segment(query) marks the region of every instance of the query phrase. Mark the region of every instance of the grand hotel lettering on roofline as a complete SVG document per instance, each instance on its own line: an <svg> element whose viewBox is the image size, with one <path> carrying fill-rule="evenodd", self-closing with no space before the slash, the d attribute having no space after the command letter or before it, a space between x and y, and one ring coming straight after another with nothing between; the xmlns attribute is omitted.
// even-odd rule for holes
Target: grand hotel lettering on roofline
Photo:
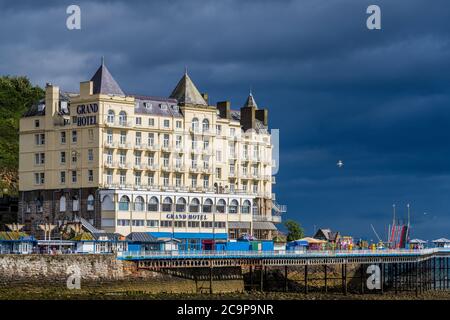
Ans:
<svg viewBox="0 0 450 320"><path fill-rule="evenodd" d="M275 224L281 222L281 213L286 211L285 206L277 204L271 187L274 182L271 135L268 130L268 111L259 109L251 93L240 110L233 110L229 101L218 102L215 107L208 104L208 95L200 93L186 71L168 98L125 94L103 62L90 81L80 82L80 93L61 92L56 85L46 84L45 99L30 107L20 120L19 201L19 217L27 232L40 236L38 225L44 223L60 224L77 219L97 229L126 235L132 232L148 232L157 237L174 237L191 247L198 247L222 239L234 239L249 233L258 239L271 239L277 231Z"/></svg>

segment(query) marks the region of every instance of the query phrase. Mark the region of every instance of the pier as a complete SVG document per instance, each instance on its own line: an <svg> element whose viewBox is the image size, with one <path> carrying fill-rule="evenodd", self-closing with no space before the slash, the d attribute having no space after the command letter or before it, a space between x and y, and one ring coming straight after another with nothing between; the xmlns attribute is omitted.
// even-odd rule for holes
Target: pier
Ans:
<svg viewBox="0 0 450 320"><path fill-rule="evenodd" d="M312 251L300 253L288 252L270 252L238 251L232 252L198 251L182 252L178 251L158 252L153 251L141 252L122 252L117 259L135 262L138 269L172 273L177 269L204 268L209 269L209 280L212 284L214 268L239 267L247 269L250 276L251 289L255 288L254 281L257 276L257 288L262 292L267 278L267 270L277 270L284 275L284 291L289 291L288 274L290 268L302 269L303 277L300 281L306 294L311 290L310 282L314 280L315 284L320 283L321 289L327 292L331 281L340 282L341 292L345 295L349 291L348 284L352 281L357 281L359 285L358 293L378 293L382 294L386 291L398 293L407 291L413 292L417 295L430 290L448 290L450 285L449 272L450 248L434 248L419 250L406 250L402 249L388 250L321 251ZM320 279L310 273L313 268L322 270ZM338 276L329 274L330 267L340 271ZM349 267L354 272L351 276L348 271Z"/></svg>

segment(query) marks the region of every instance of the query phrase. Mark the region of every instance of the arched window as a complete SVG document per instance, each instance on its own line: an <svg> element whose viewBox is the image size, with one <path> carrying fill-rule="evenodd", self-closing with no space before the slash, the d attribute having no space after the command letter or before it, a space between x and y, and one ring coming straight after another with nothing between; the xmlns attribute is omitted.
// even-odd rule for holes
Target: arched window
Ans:
<svg viewBox="0 0 450 320"><path fill-rule="evenodd" d="M93 211L94 209L94 197L91 193L89 196L88 194L87 201L87 211Z"/></svg>
<svg viewBox="0 0 450 320"><path fill-rule="evenodd" d="M200 207L200 203L198 199L197 198L193 198L195 199L192 199L189 207L189 212L195 213L199 212Z"/></svg>
<svg viewBox="0 0 450 320"><path fill-rule="evenodd" d="M197 132L198 132L199 128L199 120L197 118L193 118L192 121L192 131Z"/></svg>
<svg viewBox="0 0 450 320"><path fill-rule="evenodd" d="M108 211L109 210L114 210L114 203L109 195L105 195L103 198L102 203L102 210Z"/></svg>
<svg viewBox="0 0 450 320"><path fill-rule="evenodd" d="M153 196L153 197L150 198L148 205L148 211L155 212L159 211L158 210L158 202L159 204L158 198Z"/></svg>
<svg viewBox="0 0 450 320"><path fill-rule="evenodd" d="M186 200L184 198L180 198L177 200L176 207L176 212L185 212L186 210Z"/></svg>
<svg viewBox="0 0 450 320"><path fill-rule="evenodd" d="M213 203L212 200L208 198L204 202L203 207L202 209L203 213L211 213L212 211L212 207Z"/></svg>
<svg viewBox="0 0 450 320"><path fill-rule="evenodd" d="M229 212L230 214L234 214L238 212L238 201L234 199L230 202L229 208Z"/></svg>
<svg viewBox="0 0 450 320"><path fill-rule="evenodd" d="M167 198L164 198L162 205L162 211L165 212L171 212L172 210L172 203L173 203L171 198L169 197L165 197Z"/></svg>
<svg viewBox="0 0 450 320"><path fill-rule="evenodd" d="M208 119L204 119L202 122L202 128L203 132L205 132L209 131L209 121Z"/></svg>
<svg viewBox="0 0 450 320"><path fill-rule="evenodd" d="M78 195L76 195L72 197L72 211L79 211L79 202Z"/></svg>
<svg viewBox="0 0 450 320"><path fill-rule="evenodd" d="M61 196L59 202L59 211L61 212L65 212L66 210L66 198L65 196Z"/></svg>
<svg viewBox="0 0 450 320"><path fill-rule="evenodd" d="M115 118L115 114L113 110L108 110L107 121L109 123L114 123Z"/></svg>
<svg viewBox="0 0 450 320"><path fill-rule="evenodd" d="M219 200L218 201L216 207L216 211L219 213L225 213L226 211L226 204L225 200L221 199Z"/></svg>
<svg viewBox="0 0 450 320"><path fill-rule="evenodd" d="M134 203L134 210L137 211L144 211L145 205L145 203L143 197L139 196L135 198Z"/></svg>
<svg viewBox="0 0 450 320"><path fill-rule="evenodd" d="M129 205L130 201L129 197L124 195L124 196L121 197L119 203L119 210L124 211L128 211L129 209Z"/></svg>
<svg viewBox="0 0 450 320"><path fill-rule="evenodd" d="M127 120L127 115L125 111L121 111L119 114L119 124L124 126L125 124L126 126Z"/></svg>
<svg viewBox="0 0 450 320"><path fill-rule="evenodd" d="M250 213L251 209L251 204L249 200L245 200L243 203L241 211L243 214L247 214Z"/></svg>

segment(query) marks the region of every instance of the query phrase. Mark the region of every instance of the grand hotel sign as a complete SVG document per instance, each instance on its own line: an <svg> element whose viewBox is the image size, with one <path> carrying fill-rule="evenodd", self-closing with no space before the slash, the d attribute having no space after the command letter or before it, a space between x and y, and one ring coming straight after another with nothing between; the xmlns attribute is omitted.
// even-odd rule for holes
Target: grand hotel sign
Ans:
<svg viewBox="0 0 450 320"><path fill-rule="evenodd" d="M79 105L76 107L77 119L77 126L86 126L93 125L97 124L98 103L94 103L92 104L83 104Z"/></svg>

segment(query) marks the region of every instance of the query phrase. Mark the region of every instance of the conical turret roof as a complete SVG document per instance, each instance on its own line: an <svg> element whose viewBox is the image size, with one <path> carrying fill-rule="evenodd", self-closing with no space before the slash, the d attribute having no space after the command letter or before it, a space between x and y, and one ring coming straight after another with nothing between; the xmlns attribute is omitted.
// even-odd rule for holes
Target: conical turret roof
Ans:
<svg viewBox="0 0 450 320"><path fill-rule="evenodd" d="M186 71L183 76L180 80L171 94L170 97L171 98L177 99L179 103L199 105L203 105L207 106L207 103L200 93Z"/></svg>
<svg viewBox="0 0 450 320"><path fill-rule="evenodd" d="M254 98L251 92L250 93L244 105L244 107L253 107L257 109L258 107Z"/></svg>
<svg viewBox="0 0 450 320"><path fill-rule="evenodd" d="M96 94L120 95L124 96L124 93L109 71L104 63L102 58L102 63L100 67L99 67L94 75L91 79L93 82L93 93Z"/></svg>

